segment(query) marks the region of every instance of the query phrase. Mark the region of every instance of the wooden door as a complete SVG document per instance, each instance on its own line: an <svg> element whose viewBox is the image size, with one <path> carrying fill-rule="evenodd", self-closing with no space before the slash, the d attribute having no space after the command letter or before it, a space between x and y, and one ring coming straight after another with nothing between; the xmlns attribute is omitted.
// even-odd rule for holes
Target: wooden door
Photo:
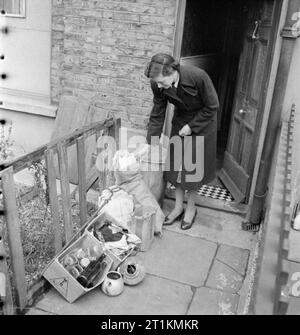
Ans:
<svg viewBox="0 0 300 335"><path fill-rule="evenodd" d="M224 157L223 166L219 173L219 177L232 194L237 203L247 200L252 175L253 171L260 129L264 108L266 93L268 86L274 43L276 35L277 25L281 1L271 0L257 1L253 0L248 2L245 8L246 18L246 26L242 52L239 64L237 85L236 88L228 143Z"/></svg>

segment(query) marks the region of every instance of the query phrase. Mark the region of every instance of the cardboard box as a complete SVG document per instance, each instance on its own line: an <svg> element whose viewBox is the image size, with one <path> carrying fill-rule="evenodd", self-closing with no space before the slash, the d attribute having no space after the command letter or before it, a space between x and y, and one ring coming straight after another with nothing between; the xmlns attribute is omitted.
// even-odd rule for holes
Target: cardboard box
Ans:
<svg viewBox="0 0 300 335"><path fill-rule="evenodd" d="M72 303L81 296L85 294L101 284L109 271L113 263L113 261L108 253L104 252L102 244L95 237L90 234L85 232L77 240L67 247L56 256L45 269L42 274L56 289L68 302ZM98 280L96 284L91 288L87 288L83 287L71 273L67 270L63 264L65 257L78 248L87 249L92 250L91 254L96 246L98 254L102 252L106 255L105 261L107 264L101 276Z"/></svg>
<svg viewBox="0 0 300 335"><path fill-rule="evenodd" d="M155 224L155 210L153 207L149 207L138 205L136 205L135 208L132 221L129 228L135 234L140 238L142 242L139 249L141 251L147 251L150 247L152 243L154 238Z"/></svg>
<svg viewBox="0 0 300 335"><path fill-rule="evenodd" d="M86 232L90 234L94 237L93 232L93 228L95 223L98 222L102 222L103 224L106 219L110 221L114 224L118 226L120 226L116 220L111 216L103 210L98 216L89 223L86 229ZM121 264L123 262L134 252L134 247L132 247L124 257L120 257L117 255L112 251L108 249L105 249L105 253L109 255L113 262L111 268L111 270L116 270Z"/></svg>

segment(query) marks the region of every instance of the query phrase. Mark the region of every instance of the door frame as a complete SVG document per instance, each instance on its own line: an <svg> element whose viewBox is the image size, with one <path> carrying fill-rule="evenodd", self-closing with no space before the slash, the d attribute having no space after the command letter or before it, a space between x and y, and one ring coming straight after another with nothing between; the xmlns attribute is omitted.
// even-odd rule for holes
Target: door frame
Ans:
<svg viewBox="0 0 300 335"><path fill-rule="evenodd" d="M249 190L247 198L248 202L246 206L248 206L252 203L254 194L255 188L260 162L261 155L266 133L266 130L268 121L276 76L278 66L281 47L281 37L279 33L281 29L284 25L288 1L280 0L275 0L279 3L275 9L278 11L274 13L274 19L275 25L274 34L272 38L273 43L271 59L268 68L268 73L265 79L269 81L266 90L265 98L262 100L263 110L259 119L259 128L257 131L255 146L255 152L251 153L251 157L255 160L253 171L250 177L251 181L249 186ZM182 43L184 28L186 4L187 0L176 0L176 10L175 33L173 53L174 58L179 60L181 55ZM166 120L166 129L170 129L171 119L169 115Z"/></svg>

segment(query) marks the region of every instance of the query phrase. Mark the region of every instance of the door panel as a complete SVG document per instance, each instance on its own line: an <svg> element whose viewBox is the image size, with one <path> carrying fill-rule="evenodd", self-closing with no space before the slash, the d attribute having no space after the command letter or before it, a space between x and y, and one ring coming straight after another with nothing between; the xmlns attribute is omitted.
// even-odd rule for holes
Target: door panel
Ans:
<svg viewBox="0 0 300 335"><path fill-rule="evenodd" d="M253 1L248 1L247 10L247 17L244 42L239 64L238 79L236 88L235 99L232 116L228 144L225 154L223 166L219 174L220 178L232 194L237 202L241 202L247 198L254 166L254 154L256 149L255 140L259 136L260 124L264 107L264 101L268 85L268 81L270 69L268 64L271 60L273 45L275 37L274 28L276 24L274 18L275 9L278 4L276 0Z"/></svg>

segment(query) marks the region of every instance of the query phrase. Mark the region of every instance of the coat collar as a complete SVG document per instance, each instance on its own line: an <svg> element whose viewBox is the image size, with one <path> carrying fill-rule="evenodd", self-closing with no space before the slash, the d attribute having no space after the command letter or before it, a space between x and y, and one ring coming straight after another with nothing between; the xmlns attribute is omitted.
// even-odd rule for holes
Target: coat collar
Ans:
<svg viewBox="0 0 300 335"><path fill-rule="evenodd" d="M190 74L187 69L184 65L180 65L179 70L180 77L178 86L196 87L196 84L194 80Z"/></svg>
<svg viewBox="0 0 300 335"><path fill-rule="evenodd" d="M194 80L188 71L188 70L184 65L180 65L178 69L180 75L177 90L175 88L163 89L162 90L163 94L167 96L179 104L184 106L185 109L186 107L182 99L183 95L183 91L190 95L194 95L198 92L192 89L196 88L196 84Z"/></svg>

